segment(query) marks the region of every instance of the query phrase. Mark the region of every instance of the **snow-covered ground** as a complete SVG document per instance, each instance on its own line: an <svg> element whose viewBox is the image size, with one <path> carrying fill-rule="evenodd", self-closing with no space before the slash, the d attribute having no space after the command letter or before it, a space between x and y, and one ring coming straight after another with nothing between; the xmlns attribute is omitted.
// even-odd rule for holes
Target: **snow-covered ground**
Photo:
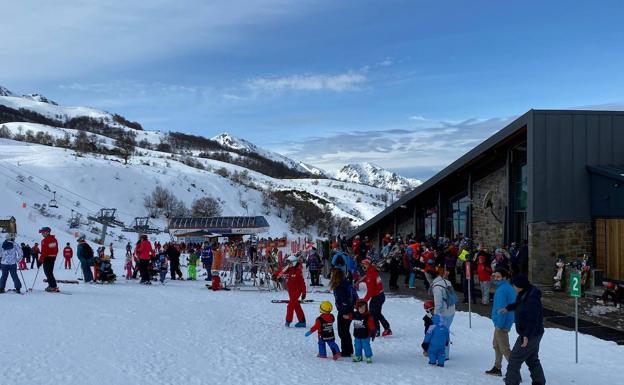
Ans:
<svg viewBox="0 0 624 385"><path fill-rule="evenodd" d="M492 325L489 319L474 314L470 330L466 313L457 313L452 328L451 359L444 368L430 367L421 352L423 310L421 301L405 298L388 298L383 311L392 326L394 336L373 341L374 363L370 365L343 359L336 362L317 358L316 336L304 337L304 329L287 329L283 327L285 304L271 304L271 299L287 299L286 293L226 291L214 292L206 290L203 281L190 282L168 281L165 286L155 285L148 287L122 279L112 285L62 285L61 289L74 295L47 294L41 291L44 286L40 273L34 292L23 295L4 294L0 297L3 331L0 335L0 376L2 383L20 385L89 385L225 384L500 384L503 380L484 375L483 371L492 368L494 356L491 346ZM579 335L580 363L574 365L574 333L557 329L547 329L541 347L540 355L549 384L617 384L624 347L589 336ZM307 318L310 323L318 314L318 302L303 305ZM57 277L75 278L74 270L62 270L60 258L57 262ZM307 296L317 301L333 299L331 295L312 293ZM121 259L114 261L116 274L121 275ZM33 270L24 273L29 286L33 279ZM526 384L530 381L525 367L522 374Z"/></svg>

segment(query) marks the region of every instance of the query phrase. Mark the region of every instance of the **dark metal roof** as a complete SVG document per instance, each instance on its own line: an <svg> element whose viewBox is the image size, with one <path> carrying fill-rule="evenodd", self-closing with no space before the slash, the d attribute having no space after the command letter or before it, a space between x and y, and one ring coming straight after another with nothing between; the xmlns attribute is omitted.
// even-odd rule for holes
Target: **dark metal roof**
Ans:
<svg viewBox="0 0 624 385"><path fill-rule="evenodd" d="M215 229L219 229L258 228L269 227L267 220L262 216L257 216L253 217L201 217L197 218L191 217L174 217L169 220L169 230L186 229L202 229L206 230Z"/></svg>
<svg viewBox="0 0 624 385"><path fill-rule="evenodd" d="M587 166L587 169L590 173L603 176L617 181L624 182L624 166L604 165L600 165L598 166Z"/></svg>
<svg viewBox="0 0 624 385"><path fill-rule="evenodd" d="M438 173L410 192L402 197L396 202L359 227L352 231L347 237L351 238L364 231L400 207L437 184L447 177L475 160L492 148L509 137L515 134L528 125L534 110L530 110L505 127L465 154Z"/></svg>

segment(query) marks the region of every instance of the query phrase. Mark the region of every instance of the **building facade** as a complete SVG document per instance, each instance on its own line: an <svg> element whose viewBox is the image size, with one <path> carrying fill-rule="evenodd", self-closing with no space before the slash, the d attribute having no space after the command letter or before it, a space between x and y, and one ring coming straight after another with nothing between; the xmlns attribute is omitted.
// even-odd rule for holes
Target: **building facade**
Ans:
<svg viewBox="0 0 624 385"><path fill-rule="evenodd" d="M530 110L350 234L366 235L380 243L384 233L420 236L470 237L475 244L482 244L491 249L514 242L521 244L527 241L529 253L528 274L533 281L544 284L551 282L554 262L560 255L570 260L588 254L593 264L608 278L624 280L624 112L572 110Z"/></svg>

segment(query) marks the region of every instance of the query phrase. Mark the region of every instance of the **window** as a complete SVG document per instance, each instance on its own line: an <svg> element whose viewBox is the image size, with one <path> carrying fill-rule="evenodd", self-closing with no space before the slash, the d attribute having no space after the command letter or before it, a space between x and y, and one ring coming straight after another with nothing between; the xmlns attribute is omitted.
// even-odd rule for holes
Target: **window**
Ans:
<svg viewBox="0 0 624 385"><path fill-rule="evenodd" d="M452 201L452 214L453 232L454 236L458 236L460 234L466 235L467 233L468 209L470 201L467 196L463 196L460 198Z"/></svg>
<svg viewBox="0 0 624 385"><path fill-rule="evenodd" d="M437 236L437 209L435 208L431 208L426 211L425 220L425 235L426 237L430 236L435 237Z"/></svg>

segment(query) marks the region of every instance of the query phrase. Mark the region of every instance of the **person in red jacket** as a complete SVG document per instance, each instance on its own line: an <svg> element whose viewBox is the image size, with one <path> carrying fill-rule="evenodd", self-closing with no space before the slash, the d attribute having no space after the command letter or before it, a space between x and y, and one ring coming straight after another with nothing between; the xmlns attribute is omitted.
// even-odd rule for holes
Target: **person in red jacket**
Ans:
<svg viewBox="0 0 624 385"><path fill-rule="evenodd" d="M58 243L55 237L51 233L51 229L48 227L44 227L39 230L39 232L43 237L41 244L41 253L39 257L39 263L43 265L43 269L49 286L45 289L48 292L58 292L59 290L53 272L55 261L58 254Z"/></svg>
<svg viewBox="0 0 624 385"><path fill-rule="evenodd" d="M482 305L489 305L489 292L493 271L485 255L480 255L478 259L477 273L478 275L481 290L482 294Z"/></svg>
<svg viewBox="0 0 624 385"><path fill-rule="evenodd" d="M353 255L357 260L360 255L360 237L358 234L354 239L352 243L352 253Z"/></svg>
<svg viewBox="0 0 624 385"><path fill-rule="evenodd" d="M64 264L64 268L67 269L71 269L71 263L73 255L73 251L71 247L70 248L70 243L69 244L68 242L63 250Z"/></svg>
<svg viewBox="0 0 624 385"><path fill-rule="evenodd" d="M300 296L303 301L306 296L306 288L301 267L297 256L291 256L287 258L287 266L282 270L282 274L287 278L287 289L289 297L289 301L287 306L285 326L290 328L290 325L293 320L293 313L296 313L299 322L294 325L296 327L305 327L306 325L305 315L299 301Z"/></svg>
<svg viewBox="0 0 624 385"><path fill-rule="evenodd" d="M365 301L370 301L369 308L375 322L375 327L378 334L380 330L380 322L384 329L382 336L390 336L392 333L389 323L382 314L382 307L385 300L384 290L382 281L376 268L369 259L362 260L362 266L365 271L365 276L359 281L366 283L367 291L363 299Z"/></svg>
<svg viewBox="0 0 624 385"><path fill-rule="evenodd" d="M151 278L149 272L149 266L150 260L155 254L154 250L146 234L141 234L140 239L135 249L135 253L139 259L139 269L141 276L141 284L151 285Z"/></svg>

